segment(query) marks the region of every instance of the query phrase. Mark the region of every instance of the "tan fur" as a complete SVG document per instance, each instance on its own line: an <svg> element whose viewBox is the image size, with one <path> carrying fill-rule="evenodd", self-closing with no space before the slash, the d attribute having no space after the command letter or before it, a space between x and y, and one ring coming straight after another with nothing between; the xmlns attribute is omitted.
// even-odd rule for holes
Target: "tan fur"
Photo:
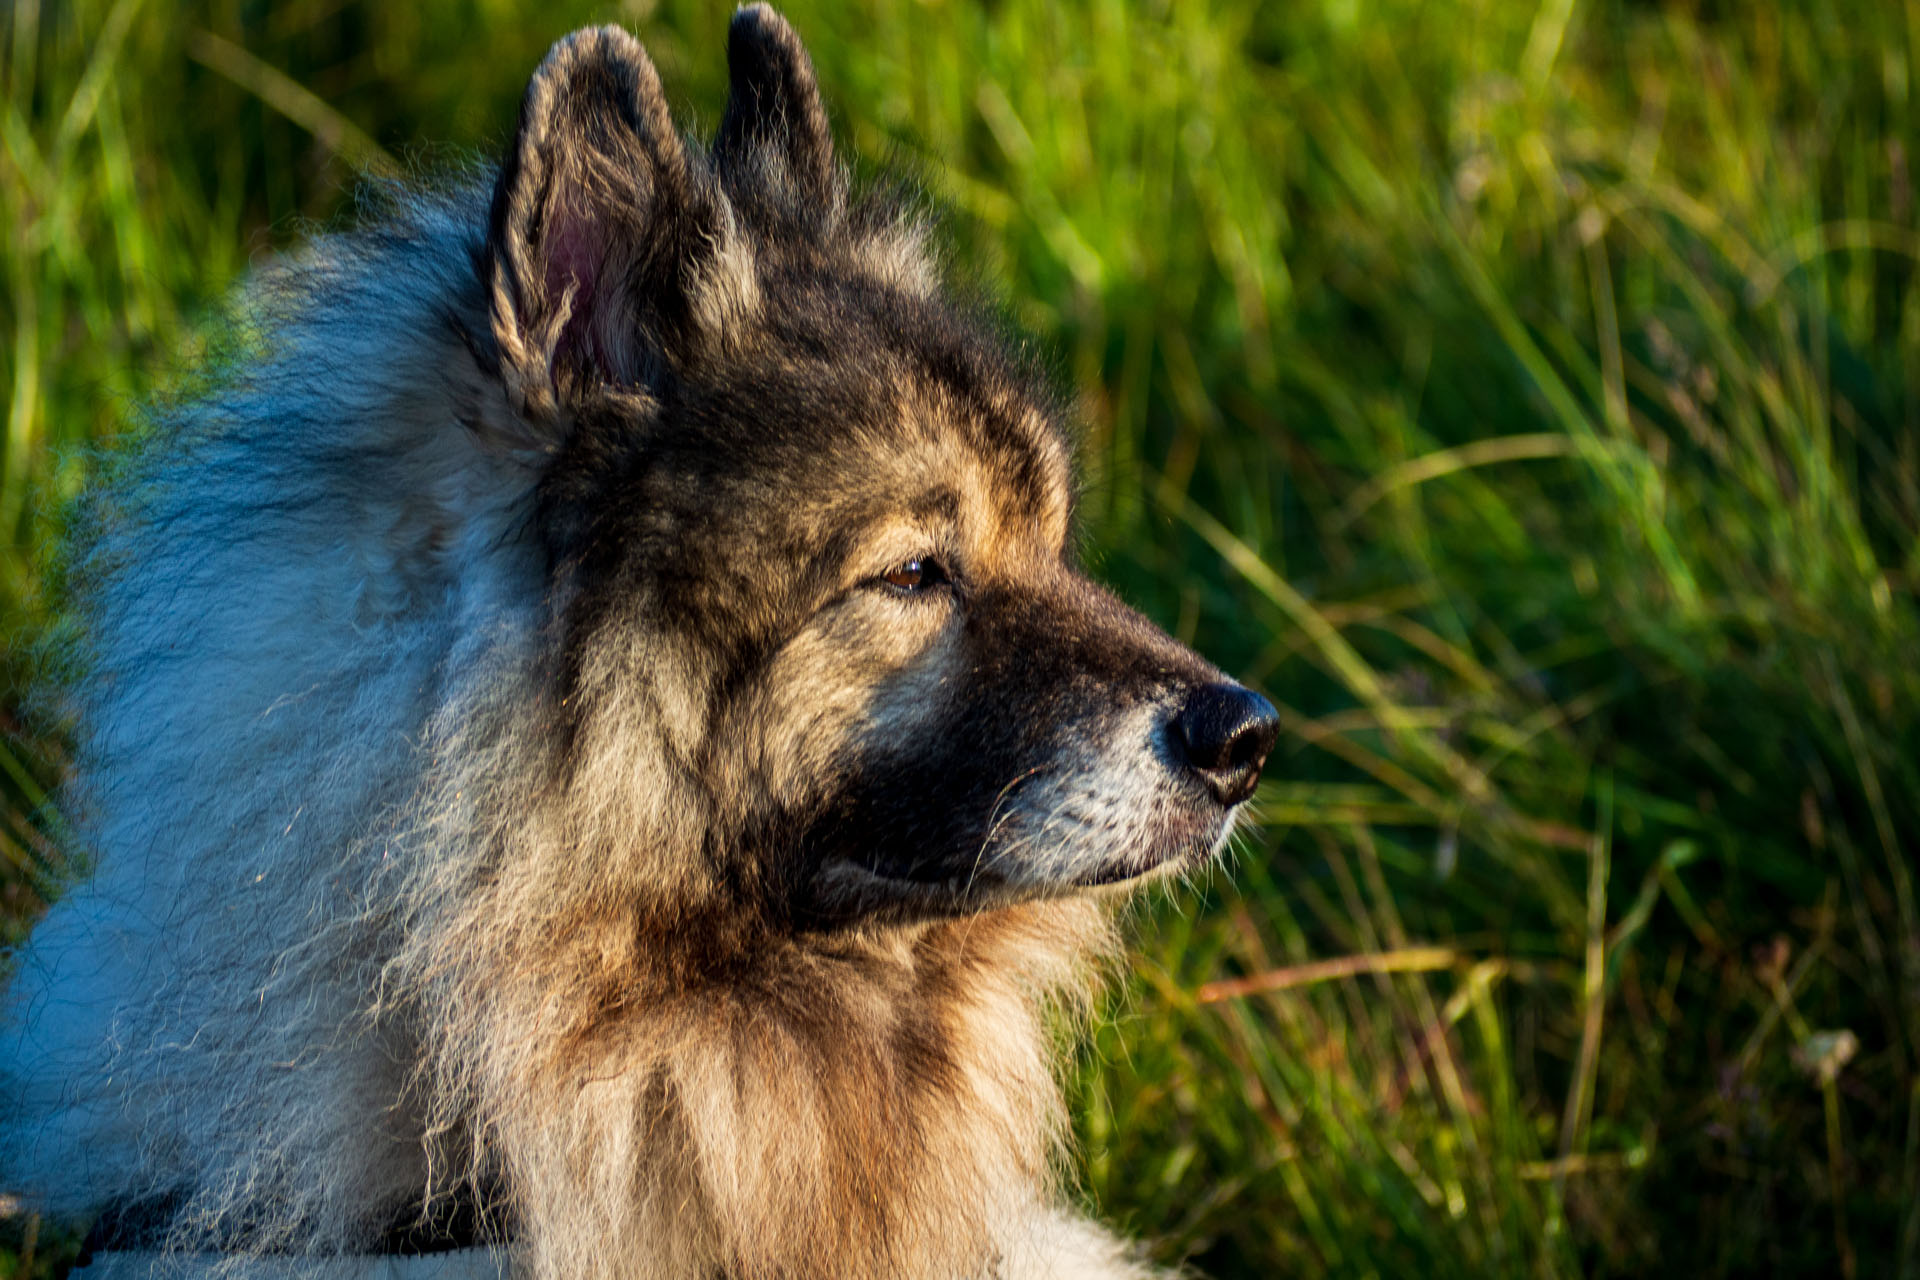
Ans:
<svg viewBox="0 0 1920 1280"><path fill-rule="evenodd" d="M1103 908L1084 899L1036 902L969 919L809 939L770 938L727 916L693 877L704 803L646 766L659 747L613 725L590 725L574 779L545 790L526 784L519 753L540 749L524 727L502 719L491 742L458 727L436 754L451 766L429 811L457 823L471 804L520 812L492 850L473 842L465 865L423 864L396 886L413 928L381 984L398 1004L431 1006L436 1027L419 1092L447 1110L427 1127L472 1128L482 1177L501 1176L510 1190L518 1254L529 1276L846 1278L987 1276L998 1259L1027 1248L1035 1217L1050 1203L1063 1114L1052 1070L1057 1016L1083 1013L1113 936ZM758 735L792 742L790 715L817 726L820 707L773 701ZM502 807L499 787L521 788L520 800ZM862 718L843 716L837 731L858 732ZM617 701L603 718L629 719Z"/></svg>

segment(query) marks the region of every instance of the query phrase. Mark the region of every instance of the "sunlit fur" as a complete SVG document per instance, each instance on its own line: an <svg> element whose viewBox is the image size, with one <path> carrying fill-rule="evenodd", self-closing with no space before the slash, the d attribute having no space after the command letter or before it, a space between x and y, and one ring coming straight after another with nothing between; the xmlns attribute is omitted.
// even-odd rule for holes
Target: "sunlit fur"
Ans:
<svg viewBox="0 0 1920 1280"><path fill-rule="evenodd" d="M63 1218L144 1206L162 1248L312 1257L361 1251L460 1202L524 1276L704 1278L1130 1277L1148 1274L1123 1245L1060 1207L1058 1053L1113 946L1106 905L1079 888L1194 867L1223 841L1231 819L1168 755L1166 720L1185 689L1219 675L1071 570L1067 453L1038 393L985 327L943 303L921 223L886 200L849 194L800 44L779 17L756 7L734 22L733 97L711 154L678 138L646 54L611 27L562 41L531 85L515 145L497 179L431 194L390 193L367 229L326 238L264 274L242 302L234 358L210 394L160 418L97 496L75 566L85 632L72 708L83 731L68 807L97 871L55 906L18 959L4 1026L4 1182ZM933 551L952 559L955 581L910 598L879 582L891 565Z"/></svg>

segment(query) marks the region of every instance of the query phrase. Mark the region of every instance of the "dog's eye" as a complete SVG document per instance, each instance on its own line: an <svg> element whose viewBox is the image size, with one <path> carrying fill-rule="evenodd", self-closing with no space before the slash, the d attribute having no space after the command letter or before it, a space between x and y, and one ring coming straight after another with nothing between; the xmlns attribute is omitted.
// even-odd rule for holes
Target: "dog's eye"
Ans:
<svg viewBox="0 0 1920 1280"><path fill-rule="evenodd" d="M896 566L882 575L881 580L896 591L909 594L920 592L947 580L947 576L938 562L929 557L915 557Z"/></svg>

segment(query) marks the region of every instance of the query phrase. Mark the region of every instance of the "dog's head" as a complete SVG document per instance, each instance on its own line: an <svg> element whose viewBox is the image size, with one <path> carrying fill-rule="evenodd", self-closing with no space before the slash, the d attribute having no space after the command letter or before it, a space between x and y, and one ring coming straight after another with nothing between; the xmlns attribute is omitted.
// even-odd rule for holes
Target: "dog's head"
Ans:
<svg viewBox="0 0 1920 1280"><path fill-rule="evenodd" d="M1071 456L1046 398L989 326L943 297L919 222L892 200L850 195L806 54L786 22L759 5L736 15L729 40L730 96L711 150L682 142L645 51L616 27L582 31L559 43L529 85L516 140L497 184L481 274L491 298L491 363L542 455L537 507L564 653L559 703L599 788L611 785L598 743L643 741L654 787L674 794L703 854L689 873L802 926L948 915L1132 880L1205 859L1222 844L1277 735L1273 709L1087 580L1073 565Z"/></svg>

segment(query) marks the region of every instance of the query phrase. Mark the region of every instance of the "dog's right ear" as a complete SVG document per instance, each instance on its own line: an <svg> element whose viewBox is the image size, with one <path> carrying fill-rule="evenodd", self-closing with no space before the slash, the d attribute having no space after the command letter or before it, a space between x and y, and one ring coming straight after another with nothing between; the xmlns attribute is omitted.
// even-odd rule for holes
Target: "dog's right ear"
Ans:
<svg viewBox="0 0 1920 1280"><path fill-rule="evenodd" d="M731 210L704 165L690 162L650 59L638 41L617 26L583 29L557 42L527 86L516 136L494 190L483 269L502 381L515 408L534 421L553 421L581 394L596 386L631 387L643 383L712 305L694 293L701 261L724 255L735 240Z"/></svg>

